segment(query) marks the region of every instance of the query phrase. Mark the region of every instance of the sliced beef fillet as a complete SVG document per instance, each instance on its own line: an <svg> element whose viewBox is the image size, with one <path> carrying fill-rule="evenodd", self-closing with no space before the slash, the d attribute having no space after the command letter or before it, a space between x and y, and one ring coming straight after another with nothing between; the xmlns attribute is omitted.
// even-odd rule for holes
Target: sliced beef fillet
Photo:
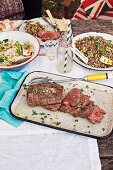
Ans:
<svg viewBox="0 0 113 170"><path fill-rule="evenodd" d="M103 117L104 117L105 111L101 109L97 106L95 105L92 112L88 117L88 120L92 123L100 123Z"/></svg>
<svg viewBox="0 0 113 170"><path fill-rule="evenodd" d="M88 119L91 123L97 123L101 122L101 121L104 116L105 112L96 105L94 103L90 98L88 95L83 94L81 90L76 88L71 89L68 93L64 99L63 100L64 94L64 87L59 84L53 83L40 83L36 84L30 85L27 91L27 102L29 106L41 106L46 109L53 111L55 111L60 110L60 111L68 113L75 117L78 116Z"/></svg>
<svg viewBox="0 0 113 170"><path fill-rule="evenodd" d="M64 87L58 84L54 83L40 83L36 84L30 85L27 91L27 102L29 106L43 106L43 107L48 109L54 111L58 110L61 104L61 102L63 98Z"/></svg>
<svg viewBox="0 0 113 170"><path fill-rule="evenodd" d="M78 116L85 118L86 118L92 123L99 123L102 119L104 116L105 112L97 106L93 104L95 103L89 99L91 98L88 95L84 95L81 91L80 89L74 88L70 90L62 102L60 109L60 111L64 112L69 113L73 116L75 117Z"/></svg>
<svg viewBox="0 0 113 170"><path fill-rule="evenodd" d="M44 31L42 30L37 32L37 36L43 40L41 41L52 40L57 40L60 36L60 32Z"/></svg>
<svg viewBox="0 0 113 170"><path fill-rule="evenodd" d="M90 116L94 108L94 102L92 102L84 108L82 109L81 110L79 114L80 117L84 118L88 118L88 116Z"/></svg>
<svg viewBox="0 0 113 170"><path fill-rule="evenodd" d="M62 103L57 103L59 104L51 104L42 106L44 107L44 108L52 111L56 111L60 108L61 104Z"/></svg>
<svg viewBox="0 0 113 170"><path fill-rule="evenodd" d="M79 116L82 110L84 110L85 107L91 103L90 98L89 100L89 96L85 95L83 95L80 89L74 88L70 91L69 91L67 95L64 99L60 108L60 111L64 112L68 112L74 116L74 117Z"/></svg>

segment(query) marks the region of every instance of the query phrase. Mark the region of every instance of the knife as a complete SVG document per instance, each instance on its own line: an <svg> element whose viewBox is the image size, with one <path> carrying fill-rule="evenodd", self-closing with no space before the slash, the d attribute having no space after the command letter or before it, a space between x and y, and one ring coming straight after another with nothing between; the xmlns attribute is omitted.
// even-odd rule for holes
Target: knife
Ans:
<svg viewBox="0 0 113 170"><path fill-rule="evenodd" d="M42 17L43 20L47 23L56 31L58 31L57 27L55 26L50 22L48 20L46 17Z"/></svg>
<svg viewBox="0 0 113 170"><path fill-rule="evenodd" d="M46 10L46 12L52 24L56 30L57 32L57 26L56 22L51 13L50 10Z"/></svg>

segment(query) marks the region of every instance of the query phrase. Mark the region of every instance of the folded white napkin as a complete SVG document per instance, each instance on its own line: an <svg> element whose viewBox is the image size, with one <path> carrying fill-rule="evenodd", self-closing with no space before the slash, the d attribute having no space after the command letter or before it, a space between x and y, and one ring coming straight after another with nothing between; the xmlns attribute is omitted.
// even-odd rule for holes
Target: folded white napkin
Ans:
<svg viewBox="0 0 113 170"><path fill-rule="evenodd" d="M42 133L31 135L25 135L7 136L5 135L0 138L0 156L1 154L0 163L0 169L3 170L26 170L24 169L31 170L101 170L98 154L97 144L95 139L90 139L86 137L83 137L73 134L63 132L61 133Z"/></svg>

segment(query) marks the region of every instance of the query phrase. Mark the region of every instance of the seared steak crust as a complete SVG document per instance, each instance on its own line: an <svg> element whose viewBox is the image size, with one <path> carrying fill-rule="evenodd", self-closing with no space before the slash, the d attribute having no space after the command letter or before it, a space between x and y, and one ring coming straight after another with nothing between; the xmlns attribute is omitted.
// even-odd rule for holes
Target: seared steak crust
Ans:
<svg viewBox="0 0 113 170"><path fill-rule="evenodd" d="M61 104L62 98L63 100L63 95L64 87L58 84L54 83L37 83L39 84L34 84L29 86L27 93L27 102L29 106L42 106L50 110L54 111L58 110Z"/></svg>

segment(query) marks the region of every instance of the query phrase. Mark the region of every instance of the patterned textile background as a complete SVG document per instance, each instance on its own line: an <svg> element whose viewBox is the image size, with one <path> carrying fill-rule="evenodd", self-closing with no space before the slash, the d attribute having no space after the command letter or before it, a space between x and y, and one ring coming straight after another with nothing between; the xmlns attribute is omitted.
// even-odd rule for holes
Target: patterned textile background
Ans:
<svg viewBox="0 0 113 170"><path fill-rule="evenodd" d="M18 19L22 19L24 16L24 9L23 4L21 0L0 0L0 20L5 18Z"/></svg>

